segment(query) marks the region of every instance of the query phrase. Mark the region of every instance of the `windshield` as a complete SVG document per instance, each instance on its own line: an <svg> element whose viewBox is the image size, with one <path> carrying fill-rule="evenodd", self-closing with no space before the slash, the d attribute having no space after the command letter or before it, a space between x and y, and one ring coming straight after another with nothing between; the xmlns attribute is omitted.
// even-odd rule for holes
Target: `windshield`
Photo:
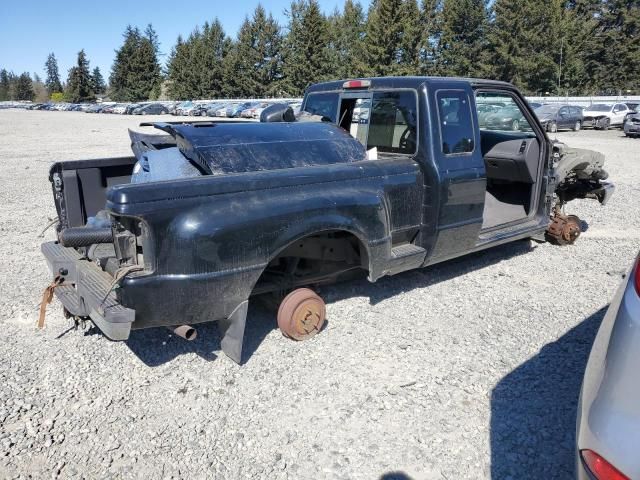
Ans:
<svg viewBox="0 0 640 480"><path fill-rule="evenodd" d="M610 111L612 107L610 105L600 104L596 104L587 108L587 110L595 111L599 111L606 112Z"/></svg>
<svg viewBox="0 0 640 480"><path fill-rule="evenodd" d="M535 110L536 114L540 115L543 114L556 114L560 107L559 106L549 105L543 105Z"/></svg>

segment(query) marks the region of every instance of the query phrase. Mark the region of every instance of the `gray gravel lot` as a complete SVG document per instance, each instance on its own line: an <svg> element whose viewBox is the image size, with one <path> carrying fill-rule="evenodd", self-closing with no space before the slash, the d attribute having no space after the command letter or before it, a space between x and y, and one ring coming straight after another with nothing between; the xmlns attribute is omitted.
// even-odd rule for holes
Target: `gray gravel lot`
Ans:
<svg viewBox="0 0 640 480"><path fill-rule="evenodd" d="M576 406L583 370L592 341L610 298L640 246L640 140L625 139L619 130L557 133L566 144L603 151L617 192L605 208L592 201L577 202L569 209L591 225L574 247L560 247L523 241L371 284L364 280L323 288L321 293L328 302L328 328L310 342L292 343L277 331L273 313L256 304L250 308L247 342L250 358L240 367L221 354L216 325L200 327L198 340L189 344L163 330L136 331L127 343L110 342L91 329L74 331L56 301L50 307L45 331L35 331L39 299L50 278L39 250L41 230L55 214L46 172L53 161L129 154L127 127L135 126L142 118L79 113L1 110L0 115L0 326L0 478L255 478L286 479L348 478L475 479L571 478L572 473Z"/></svg>

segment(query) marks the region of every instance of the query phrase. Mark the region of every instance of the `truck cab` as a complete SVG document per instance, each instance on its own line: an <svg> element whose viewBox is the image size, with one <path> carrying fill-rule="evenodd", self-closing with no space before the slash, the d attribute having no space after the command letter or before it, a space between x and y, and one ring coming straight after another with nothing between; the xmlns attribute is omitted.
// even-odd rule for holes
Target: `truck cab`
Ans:
<svg viewBox="0 0 640 480"><path fill-rule="evenodd" d="M503 82L485 80L419 77L387 77L323 83L311 86L305 94L302 110L337 124L348 131L365 146L371 159L416 167L423 188L414 193L423 208L409 212L400 205L390 213L400 218L392 219L394 243L406 241L419 245L427 251L426 265L514 238L543 234L549 225L557 180L553 172L560 151L549 139L527 102L513 85Z"/></svg>

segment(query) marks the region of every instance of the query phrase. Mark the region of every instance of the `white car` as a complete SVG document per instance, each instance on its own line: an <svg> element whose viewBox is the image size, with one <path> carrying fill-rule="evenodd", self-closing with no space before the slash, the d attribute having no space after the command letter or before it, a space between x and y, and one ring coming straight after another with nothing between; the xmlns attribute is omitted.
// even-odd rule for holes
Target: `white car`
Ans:
<svg viewBox="0 0 640 480"><path fill-rule="evenodd" d="M127 107L127 104L118 104L115 108L114 106L112 113L117 114L124 114Z"/></svg>
<svg viewBox="0 0 640 480"><path fill-rule="evenodd" d="M628 113L630 113L628 106L623 103L618 103L614 104L594 104L584 109L583 114L584 118L582 127L591 127L598 129L606 130L612 126L622 126Z"/></svg>

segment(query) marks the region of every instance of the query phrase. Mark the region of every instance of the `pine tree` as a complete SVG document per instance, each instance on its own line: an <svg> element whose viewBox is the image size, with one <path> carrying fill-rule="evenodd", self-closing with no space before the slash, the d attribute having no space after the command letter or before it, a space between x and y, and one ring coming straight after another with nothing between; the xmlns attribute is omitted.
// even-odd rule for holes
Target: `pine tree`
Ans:
<svg viewBox="0 0 640 480"><path fill-rule="evenodd" d="M103 77L100 70L97 66L93 70L91 76L91 83L93 92L98 95L100 94L104 94L106 87Z"/></svg>
<svg viewBox="0 0 640 480"><path fill-rule="evenodd" d="M23 72L16 80L14 86L14 92L11 99L18 100L27 100L31 101L34 99L35 95L33 88L32 80L28 72Z"/></svg>
<svg viewBox="0 0 640 480"><path fill-rule="evenodd" d="M587 68L588 76L592 79L594 88L598 93L613 94L618 94L622 91L640 89L640 82L637 75L640 70L640 4L633 0L603 0L599 5L593 48L587 60Z"/></svg>
<svg viewBox="0 0 640 480"><path fill-rule="evenodd" d="M160 92L161 80L161 71L158 59L158 43L157 36L151 24L149 24L146 29L144 35L137 34L132 37L132 53L129 59L129 66L125 86L125 95L127 100L134 101L147 100L151 98L157 98Z"/></svg>
<svg viewBox="0 0 640 480"><path fill-rule="evenodd" d="M111 70L111 74L109 79L110 89L110 97L117 101L134 100L130 93L130 77L133 73L134 68L133 59L141 40L141 34L138 28L128 25L123 35L124 39L123 45L115 52L116 56Z"/></svg>
<svg viewBox="0 0 640 480"><path fill-rule="evenodd" d="M276 94L277 85L281 80L283 75L281 50L282 46L282 36L280 27L271 14L267 15L263 7L259 4L254 13L252 20L252 28L254 33L257 64L256 65L256 90L253 94L258 97L262 97Z"/></svg>
<svg viewBox="0 0 640 480"><path fill-rule="evenodd" d="M490 66L490 72L485 76L490 76L513 83L527 93L556 91L559 71L559 57L562 40L560 36L563 0L495 0L495 20L489 31L488 38L489 49L485 53L484 61Z"/></svg>
<svg viewBox="0 0 640 480"><path fill-rule="evenodd" d="M45 65L46 75L45 85L50 95L56 92L62 92L63 89L61 84L57 62L56 58L54 53L50 53L47 58Z"/></svg>
<svg viewBox="0 0 640 480"><path fill-rule="evenodd" d="M335 66L333 70L337 79L365 77L370 72L365 59L364 38L366 33L366 23L365 14L360 3L353 0L346 0L342 12L335 12L330 19L331 27L331 38L333 45L332 52L335 56L332 62Z"/></svg>
<svg viewBox="0 0 640 480"><path fill-rule="evenodd" d="M289 19L288 32L283 43L283 79L280 92L286 95L301 95L310 84L331 78L335 78L335 72L331 72L330 57L328 52L329 36L329 28L327 19L321 12L317 0L297 0L292 2L288 15Z"/></svg>
<svg viewBox="0 0 640 480"><path fill-rule="evenodd" d="M9 72L5 69L0 69L0 101L7 101L11 99L11 83L10 76Z"/></svg>
<svg viewBox="0 0 640 480"><path fill-rule="evenodd" d="M402 29L399 56L399 64L398 74L403 75L415 75L419 74L420 66L421 44L424 35L422 22L420 16L420 9L416 0L404 0L401 9L401 17L404 28Z"/></svg>
<svg viewBox="0 0 640 480"><path fill-rule="evenodd" d="M486 41L486 29L488 22L486 0L444 0L441 21L441 31L438 48L438 56L436 60L436 67L439 74L446 76L460 76L467 77L480 76L484 73L479 61L481 54L485 47Z"/></svg>
<svg viewBox="0 0 640 480"><path fill-rule="evenodd" d="M33 75L33 80L32 84L34 93L34 101L38 102L43 103L48 101L50 97L45 85L42 80L38 74L34 72Z"/></svg>
<svg viewBox="0 0 640 480"><path fill-rule="evenodd" d="M419 69L421 74L426 75L433 75L437 73L437 61L439 54L439 48L442 31L442 4L443 0L423 0L420 13L420 22L422 27L420 32L421 38L419 46Z"/></svg>
<svg viewBox="0 0 640 480"><path fill-rule="evenodd" d="M195 97L191 95L187 85L187 78L192 73L189 69L189 44L184 41L181 36L178 36L176 44L172 49L168 61L168 94L172 99L179 100L184 100Z"/></svg>
<svg viewBox="0 0 640 480"><path fill-rule="evenodd" d="M256 66L258 65L260 58L256 48L256 33L249 19L246 16L238 32L237 40L232 45L231 50L225 59L224 68L224 94L229 97L233 98L255 96L255 92L260 88Z"/></svg>
<svg viewBox="0 0 640 480"><path fill-rule="evenodd" d="M205 23L199 43L199 47L203 52L197 56L199 70L195 73L200 73L200 98L215 98L221 96L223 88L223 60L226 53L225 33L220 21L216 18L211 24Z"/></svg>
<svg viewBox="0 0 640 480"><path fill-rule="evenodd" d="M92 88L92 80L89 68L89 62L83 49L78 53L76 65L69 70L69 74L67 82L67 86L66 97L68 101L76 103L77 102L86 102L94 99L94 94Z"/></svg>
<svg viewBox="0 0 640 480"><path fill-rule="evenodd" d="M368 15L365 45L366 45L366 57L370 68L373 75L381 76L401 74L402 46L402 38L405 27L404 23L403 0L377 0L371 3Z"/></svg>

